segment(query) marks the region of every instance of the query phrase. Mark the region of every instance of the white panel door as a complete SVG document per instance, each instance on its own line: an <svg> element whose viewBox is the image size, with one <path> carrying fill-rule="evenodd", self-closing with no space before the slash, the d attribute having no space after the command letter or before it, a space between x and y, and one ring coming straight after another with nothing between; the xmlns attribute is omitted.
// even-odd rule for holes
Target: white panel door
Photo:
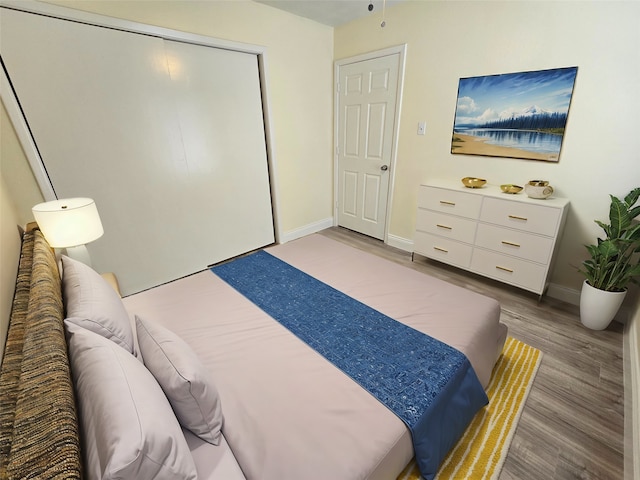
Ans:
<svg viewBox="0 0 640 480"><path fill-rule="evenodd" d="M339 71L338 132L338 224L345 227L379 239L384 238L387 211L394 126L396 107L398 79L399 53L341 66Z"/></svg>
<svg viewBox="0 0 640 480"><path fill-rule="evenodd" d="M125 295L198 271L215 262L273 242L274 237L256 56L192 45L181 45L158 38L3 9L1 14L0 53L58 198L85 196L95 198L105 229L105 236L88 246L96 270L116 272Z"/></svg>

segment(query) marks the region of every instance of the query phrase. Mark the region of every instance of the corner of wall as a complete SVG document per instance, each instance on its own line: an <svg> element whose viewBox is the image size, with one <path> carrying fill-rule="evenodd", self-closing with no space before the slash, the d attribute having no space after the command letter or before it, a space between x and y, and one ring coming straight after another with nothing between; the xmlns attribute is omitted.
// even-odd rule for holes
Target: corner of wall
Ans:
<svg viewBox="0 0 640 480"><path fill-rule="evenodd" d="M4 179L0 173L0 263L1 267L0 272L0 304L2 308L0 312L0 361L2 360L13 300L21 243L18 227L18 218L13 201L8 194Z"/></svg>

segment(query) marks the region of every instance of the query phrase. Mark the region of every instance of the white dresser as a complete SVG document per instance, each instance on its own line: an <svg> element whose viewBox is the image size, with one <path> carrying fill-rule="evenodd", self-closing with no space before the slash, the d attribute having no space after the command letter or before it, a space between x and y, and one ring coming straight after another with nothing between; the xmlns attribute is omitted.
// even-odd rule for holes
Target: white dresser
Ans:
<svg viewBox="0 0 640 480"><path fill-rule="evenodd" d="M531 199L522 192L514 195L503 193L497 185L487 185L478 189L465 188L459 181L437 181L419 187L414 253L447 263L542 295L547 286L555 251L563 229L569 205L569 200L554 197L543 200Z"/></svg>

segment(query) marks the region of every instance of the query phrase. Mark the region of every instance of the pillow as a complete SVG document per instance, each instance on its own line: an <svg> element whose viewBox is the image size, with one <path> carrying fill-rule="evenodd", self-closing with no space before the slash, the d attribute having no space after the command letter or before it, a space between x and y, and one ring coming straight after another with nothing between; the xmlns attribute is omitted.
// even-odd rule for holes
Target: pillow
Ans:
<svg viewBox="0 0 640 480"><path fill-rule="evenodd" d="M179 424L163 392L149 371L134 357L119 346L103 337L65 320L71 365L78 402L87 477L93 479L196 479L196 469L187 444Z"/></svg>
<svg viewBox="0 0 640 480"><path fill-rule="evenodd" d="M215 445L219 445L223 418L221 404L216 387L212 383L208 372L195 353L180 337L160 325L145 321L136 316L136 328L139 346L146 365L158 382L168 399L181 425L206 441Z"/></svg>
<svg viewBox="0 0 640 480"><path fill-rule="evenodd" d="M115 342L129 352L136 354L134 347L134 339L129 316L120 297L107 281L90 267L76 260L62 256L63 276L62 280L67 320L72 323L79 325Z"/></svg>

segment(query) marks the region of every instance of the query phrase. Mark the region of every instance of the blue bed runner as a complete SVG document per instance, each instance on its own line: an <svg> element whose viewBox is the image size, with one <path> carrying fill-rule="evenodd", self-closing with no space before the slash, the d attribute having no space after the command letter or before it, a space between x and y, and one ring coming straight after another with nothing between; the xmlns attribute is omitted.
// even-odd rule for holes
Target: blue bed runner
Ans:
<svg viewBox="0 0 640 480"><path fill-rule="evenodd" d="M267 253L261 251L211 268L214 273L309 345L362 386L406 423L411 432L417 463L423 477L431 480L447 452L454 446L478 410L488 403L488 399L470 363L464 354L453 348L381 313Z"/></svg>

